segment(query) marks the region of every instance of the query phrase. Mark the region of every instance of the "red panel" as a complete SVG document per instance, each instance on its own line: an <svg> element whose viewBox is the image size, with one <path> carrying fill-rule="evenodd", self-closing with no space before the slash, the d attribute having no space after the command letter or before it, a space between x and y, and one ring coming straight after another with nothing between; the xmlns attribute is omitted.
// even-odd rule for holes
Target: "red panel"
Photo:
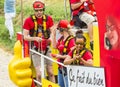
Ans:
<svg viewBox="0 0 120 87"><path fill-rule="evenodd" d="M17 32L17 40L20 40L23 45L23 49L24 57L29 57L29 42L24 40L23 41L22 33L21 32Z"/></svg>
<svg viewBox="0 0 120 87"><path fill-rule="evenodd" d="M112 49L107 50L105 47L105 40L104 42L105 37L106 27L107 22L106 22L108 17L111 16L116 21L115 26L119 26L116 28L118 28L116 36L118 33L118 42L117 40L118 44L119 44L120 44L120 25L117 24L120 24L120 4L119 6L120 0L94 0L96 11L98 19L99 30L100 40L100 66L101 66L105 67L106 83L106 87L120 87L120 80L119 82L120 74L120 68L119 70L120 64L120 45L118 45L118 47L117 48L113 48L115 45L112 46ZM109 36L112 36L112 32L111 35Z"/></svg>
<svg viewBox="0 0 120 87"><path fill-rule="evenodd" d="M20 40L21 44L23 39L22 38L22 33L21 32L17 32L17 40Z"/></svg>

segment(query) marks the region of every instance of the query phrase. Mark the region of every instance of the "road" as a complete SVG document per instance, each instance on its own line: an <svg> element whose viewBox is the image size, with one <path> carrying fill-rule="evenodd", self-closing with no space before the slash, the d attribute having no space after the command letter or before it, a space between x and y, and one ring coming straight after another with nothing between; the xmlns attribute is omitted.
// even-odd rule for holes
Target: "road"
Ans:
<svg viewBox="0 0 120 87"><path fill-rule="evenodd" d="M6 52L0 48L0 87L18 87L14 85L14 84L10 79L8 73L8 66L9 62L13 56L13 55L7 52Z"/></svg>

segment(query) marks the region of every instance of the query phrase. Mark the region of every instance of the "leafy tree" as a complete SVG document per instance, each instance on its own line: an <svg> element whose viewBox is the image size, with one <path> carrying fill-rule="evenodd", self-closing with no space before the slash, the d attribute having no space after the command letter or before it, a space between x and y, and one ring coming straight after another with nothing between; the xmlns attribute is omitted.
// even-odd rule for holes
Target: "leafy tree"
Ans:
<svg viewBox="0 0 120 87"><path fill-rule="evenodd" d="M0 15L3 14L4 2L4 0L0 0Z"/></svg>

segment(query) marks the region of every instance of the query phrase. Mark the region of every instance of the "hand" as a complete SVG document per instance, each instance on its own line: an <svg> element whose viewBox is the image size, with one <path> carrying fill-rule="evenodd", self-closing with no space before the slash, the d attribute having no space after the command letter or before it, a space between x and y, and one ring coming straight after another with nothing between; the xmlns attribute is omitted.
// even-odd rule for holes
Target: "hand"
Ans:
<svg viewBox="0 0 120 87"><path fill-rule="evenodd" d="M60 58L60 59L64 57L66 55L55 54L53 54L51 55L58 59Z"/></svg>
<svg viewBox="0 0 120 87"><path fill-rule="evenodd" d="M54 28L55 32L58 27L58 23L56 23L55 25L54 23L53 30Z"/></svg>
<svg viewBox="0 0 120 87"><path fill-rule="evenodd" d="M81 58L81 56L80 55L76 55L74 58L77 60L80 60Z"/></svg>
<svg viewBox="0 0 120 87"><path fill-rule="evenodd" d="M56 30L58 26L58 24L54 24L54 26L52 26L52 31L51 31L53 36L56 36Z"/></svg>
<svg viewBox="0 0 120 87"><path fill-rule="evenodd" d="M8 66L9 70L9 74L10 78L17 86L22 87L31 87L32 81L32 77L31 79L32 73L32 72L30 68L29 68L31 64L31 62L30 58L22 58L22 46L20 42L21 41L17 41L15 44L14 49L14 55Z"/></svg>
<svg viewBox="0 0 120 87"><path fill-rule="evenodd" d="M42 41L42 38L38 37L35 37L35 41L40 42Z"/></svg>
<svg viewBox="0 0 120 87"><path fill-rule="evenodd" d="M53 57L56 57L56 54L52 54L51 52L51 56Z"/></svg>
<svg viewBox="0 0 120 87"><path fill-rule="evenodd" d="M63 55L57 54L56 53L56 58L61 58L62 56Z"/></svg>

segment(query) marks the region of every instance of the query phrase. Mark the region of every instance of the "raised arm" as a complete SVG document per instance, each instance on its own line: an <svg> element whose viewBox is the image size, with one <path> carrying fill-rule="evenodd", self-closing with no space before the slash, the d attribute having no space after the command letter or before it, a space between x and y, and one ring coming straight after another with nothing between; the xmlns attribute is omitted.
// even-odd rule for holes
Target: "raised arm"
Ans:
<svg viewBox="0 0 120 87"><path fill-rule="evenodd" d="M56 34L57 24L54 24L51 28L51 37L52 47L55 48L56 48L56 42L57 44L56 39Z"/></svg>

